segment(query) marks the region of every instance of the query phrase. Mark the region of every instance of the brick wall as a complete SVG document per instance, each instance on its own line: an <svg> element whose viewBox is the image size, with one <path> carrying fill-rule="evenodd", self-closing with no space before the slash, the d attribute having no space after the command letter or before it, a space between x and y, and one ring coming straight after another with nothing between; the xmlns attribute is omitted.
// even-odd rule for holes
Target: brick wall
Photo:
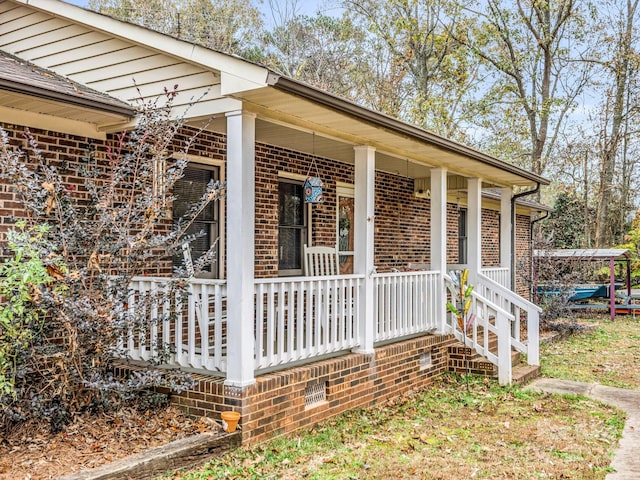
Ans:
<svg viewBox="0 0 640 480"><path fill-rule="evenodd" d="M54 166L61 175L65 184L73 187L72 196L80 200L88 198L88 194L84 188L82 179L78 173L80 169L89 168L107 175L109 168L107 157L107 148L117 145L116 135L109 135L106 141L71 135L58 132L35 129L28 129L37 145L42 157L48 165ZM25 211L17 200L13 187L0 182L0 241L6 241L6 232L13 224L15 218L25 217ZM225 160L225 138L215 133L201 132L187 153L214 159ZM7 133L10 145L21 148L25 154L26 163L31 169L35 167L36 158L25 137L25 127L11 124L0 123L2 127ZM147 269L143 274L152 276L157 275L169 275L172 271L171 261L167 260ZM185 127L176 137L176 145L183 145L187 139L193 137L196 131ZM170 220L165 220L158 228L168 228Z"/></svg>
<svg viewBox="0 0 640 480"><path fill-rule="evenodd" d="M375 180L375 264L379 272L385 272L395 268L403 268L410 263L430 263L430 200L415 198L413 179L378 171ZM256 277L276 276L278 268L278 172L285 172L289 174L307 176L313 156L268 145L257 144L256 152ZM354 184L354 167L315 156L315 162L324 184L323 193L324 203L311 206L312 239L315 245L334 245L336 241L336 182ZM499 212L483 209L483 266L499 266ZM449 263L458 263L458 207L450 203L447 208L447 259Z"/></svg>
<svg viewBox="0 0 640 480"><path fill-rule="evenodd" d="M384 172L376 172L375 190L375 264L379 272L389 271L393 268L403 269L409 263L430 263L430 258L430 200L417 198L413 195L414 187L413 179Z"/></svg>
<svg viewBox="0 0 640 480"><path fill-rule="evenodd" d="M500 212L487 209L482 209L482 227L481 232L482 264L486 267L495 267L500 266Z"/></svg>
<svg viewBox="0 0 640 480"><path fill-rule="evenodd" d="M413 179L380 171L376 173L375 214L375 264L380 272L403 267L410 263L430 263L429 233L430 201L413 196ZM311 155L263 144L256 144L256 238L255 257L256 277L277 277L278 263L278 211L278 172L307 176L312 163ZM65 181L78 187L76 195L83 195L80 180L74 174L92 149L97 163L104 168L106 146L116 141L111 136L106 142L60 133L33 129L32 133L47 160L65 172ZM336 182L354 184L354 167L315 156L316 166L324 182L324 203L311 206L313 244L334 245L336 241ZM499 266L499 212L483 209L482 230L483 266ZM225 161L225 134L202 132L192 145L188 153ZM12 216L22 216L20 206L16 201L9 185L0 185L0 236L12 222ZM447 207L447 262L453 264L458 263L458 206L450 203ZM528 217L518 216L519 258L528 258L527 241L529 237ZM13 145L25 146L23 127L3 124ZM151 275L168 274L171 270L170 263L164 262L144 273ZM194 134L194 130L185 129L175 138L180 145Z"/></svg>
<svg viewBox="0 0 640 480"><path fill-rule="evenodd" d="M516 215L516 244L515 248L516 256L516 286L515 291L525 298L529 298L529 283L531 264L531 228L530 217L523 215Z"/></svg>

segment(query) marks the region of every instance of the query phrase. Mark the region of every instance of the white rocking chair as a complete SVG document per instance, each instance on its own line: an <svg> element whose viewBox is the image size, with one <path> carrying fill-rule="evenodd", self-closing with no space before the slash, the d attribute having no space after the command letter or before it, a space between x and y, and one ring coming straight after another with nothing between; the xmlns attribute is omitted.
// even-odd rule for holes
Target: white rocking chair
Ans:
<svg viewBox="0 0 640 480"><path fill-rule="evenodd" d="M305 275L310 276L324 276L339 275L339 257L337 247L319 246L312 246L310 247L305 244L303 248L304 258L304 267Z"/></svg>

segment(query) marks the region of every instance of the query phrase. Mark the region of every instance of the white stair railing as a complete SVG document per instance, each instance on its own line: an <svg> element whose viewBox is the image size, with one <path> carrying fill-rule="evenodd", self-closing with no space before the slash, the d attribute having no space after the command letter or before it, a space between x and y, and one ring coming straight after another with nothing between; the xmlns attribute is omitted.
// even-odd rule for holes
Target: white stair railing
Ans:
<svg viewBox="0 0 640 480"><path fill-rule="evenodd" d="M479 282L475 289L479 294L512 314L514 318L510 331L512 347L520 352L526 354L528 365L540 365L539 340L539 316L541 308L481 273L477 277ZM525 329L522 328L522 320L526 320ZM526 339L522 338L522 332L526 332Z"/></svg>
<svg viewBox="0 0 640 480"><path fill-rule="evenodd" d="M471 305L468 315L474 315L474 320L465 326L466 319L462 320L463 325L459 325L457 315L447 310L447 327L457 340L461 342L468 348L472 349L498 367L498 380L501 385L511 384L512 378L511 342L510 327L514 319L512 315L498 305L483 297L475 289L471 294ZM458 305L460 294L449 275L445 275L445 281L447 288L449 301Z"/></svg>

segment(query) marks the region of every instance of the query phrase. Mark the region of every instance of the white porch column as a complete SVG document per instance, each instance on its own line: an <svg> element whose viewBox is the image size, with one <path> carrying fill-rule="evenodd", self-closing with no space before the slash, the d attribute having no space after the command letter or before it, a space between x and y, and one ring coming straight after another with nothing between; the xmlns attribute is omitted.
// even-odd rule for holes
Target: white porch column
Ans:
<svg viewBox="0 0 640 480"><path fill-rule="evenodd" d="M374 352L375 324L377 320L374 316L374 289L372 274L374 270L374 211L375 167L375 148L368 146L355 146L355 210L354 221L355 225L354 240L354 274L365 274L364 289L361 293L359 309L359 331L360 345L355 351L359 353L371 354Z"/></svg>
<svg viewBox="0 0 640 480"><path fill-rule="evenodd" d="M447 170L443 168L435 168L431 169L430 186L431 191L430 200L430 262L431 270L436 270L440 272L437 288L435 311L438 327L438 333L445 333L446 313L445 309L446 297L445 285L443 276L447 271L447 260L446 256L447 248Z"/></svg>
<svg viewBox="0 0 640 480"><path fill-rule="evenodd" d="M481 226L482 204L481 192L482 180L479 178L468 178L468 185L468 255L469 283L473 284L477 283L477 275L480 271L482 266L482 247Z"/></svg>
<svg viewBox="0 0 640 480"><path fill-rule="evenodd" d="M511 217L511 210L512 188L506 187L501 189L500 227L500 267L511 269L511 256L512 252L511 248L512 234L511 230L512 226ZM508 274L509 284L505 286L511 289L511 274Z"/></svg>
<svg viewBox="0 0 640 480"><path fill-rule="evenodd" d="M228 335L227 358L227 385L242 387L255 383L254 372L254 268L255 202L254 198L255 176L255 115L240 110L227 113L227 274Z"/></svg>

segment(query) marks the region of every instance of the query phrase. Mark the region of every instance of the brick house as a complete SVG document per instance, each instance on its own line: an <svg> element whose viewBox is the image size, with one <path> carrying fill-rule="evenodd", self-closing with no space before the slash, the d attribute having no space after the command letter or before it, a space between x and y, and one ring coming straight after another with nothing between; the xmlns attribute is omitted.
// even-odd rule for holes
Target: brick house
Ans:
<svg viewBox="0 0 640 480"><path fill-rule="evenodd" d="M202 188L212 177L227 181L227 199L200 218L197 226L208 233L192 252L194 256L218 239L218 257L205 278L191 278L191 296L183 318L157 325L157 334L176 344L171 366L192 370L200 382L195 389L173 400L196 414L215 415L230 407L242 413L243 440L246 444L309 425L353 407L369 404L428 384L436 374L461 368L459 342L464 336L445 306L451 288L449 270L469 268L477 320L467 340L479 357L477 369L495 373L502 384L513 381L512 350L526 353L529 364L538 367L538 308L526 299L527 287L515 266L529 264L531 220L544 208L513 192L516 188L531 193L549 181L473 149L357 105L234 56L226 55L56 0L0 0L0 124L15 144L27 126L50 162L63 167L79 162L89 149L98 156L114 135L135 123L134 98L159 96L165 86L179 85L177 113L187 113L186 136L206 118L214 118L189 151L190 165L184 178L184 190ZM333 275L305 276L303 245L334 247L341 270ZM169 261L133 281L132 289L142 292L161 289L172 265ZM0 185L0 215L6 230L9 217L21 214L8 185ZM304 203L304 181L316 172L323 182L323 203ZM147 346L130 338L129 361L143 366ZM180 192L174 208L180 209ZM200 99L187 110L192 98Z"/></svg>

